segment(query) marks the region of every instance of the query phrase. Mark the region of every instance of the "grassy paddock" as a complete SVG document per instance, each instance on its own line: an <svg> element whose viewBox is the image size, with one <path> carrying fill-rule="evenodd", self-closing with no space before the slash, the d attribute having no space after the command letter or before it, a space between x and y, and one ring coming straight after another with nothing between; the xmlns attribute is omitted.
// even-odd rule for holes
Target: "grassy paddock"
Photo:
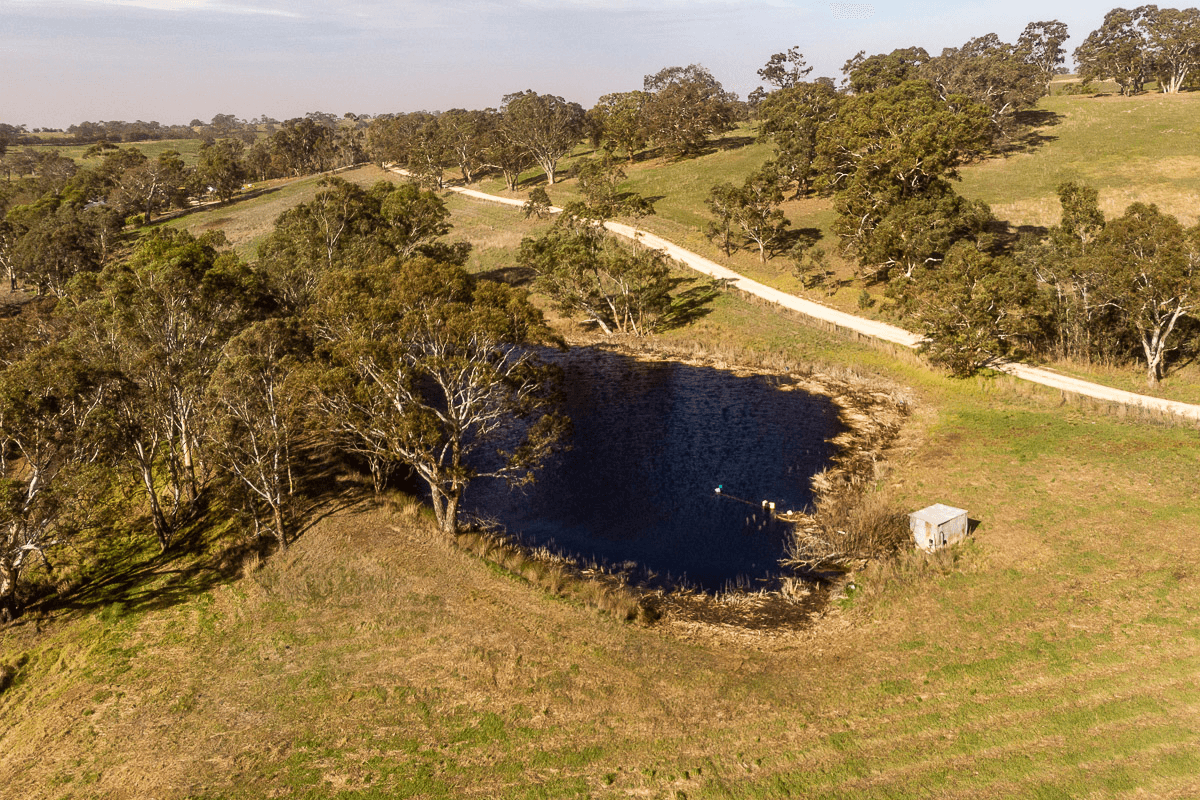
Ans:
<svg viewBox="0 0 1200 800"><path fill-rule="evenodd" d="M197 235L212 230L223 230L238 253L243 257L252 260L257 257L258 244L274 229L275 221L281 213L294 206L312 200L324 175L315 175L299 179L270 181L253 185L248 197L236 198L229 203L217 204L169 220L160 224L187 230ZM401 178L374 165L366 165L336 173L339 178L368 187L381 180L398 182Z"/></svg>
<svg viewBox="0 0 1200 800"><path fill-rule="evenodd" d="M854 575L822 618L807 627L759 633L670 618L650 627L626 623L589 601L520 574L530 565L482 558L444 539L425 510L408 500L346 506L309 527L285 557L221 554L238 534L199 536L196 552L159 561L136 534L114 537L105 549L111 568L79 575L68 604L37 609L0 635L0 780L11 795L32 798L481 797L836 798L1193 796L1200 792L1199 637L1200 505L1193 482L1200 464L1194 426L1133 424L1006 378L955 381L877 348L801 325L789 316L723 291L692 323L661 335L665 345L744 362L815 364L896 385L912 398L913 412L874 489L910 509L940 501L965 507L978 524L968 544L933 557L913 553ZM512 241L499 216L453 202L457 232L500 260Z"/></svg>
<svg viewBox="0 0 1200 800"><path fill-rule="evenodd" d="M661 798L845 797L1116 796L1135 790L1184 796L1196 788L1200 638L1192 635L1200 580L1200 503L1191 484L1198 462L1193 429L1129 424L980 381L952 381L725 295L702 320L665 338L727 348L730 356L825 361L906 386L915 412L878 488L910 508L937 501L963 505L980 524L967 546L932 558L915 554L862 572L822 619L809 628L757 634L669 619L649 628L621 622L594 602L546 586L528 563L480 558L444 540L425 511L406 500L338 512L308 530L286 557L246 558L235 578L186 585L166 603L82 604L27 618L4 632L0 658L12 674L0 701L6 747L0 757L0 779L22 797L259 797L644 797ZM194 557L161 564L154 574L202 574Z"/></svg>
<svg viewBox="0 0 1200 800"><path fill-rule="evenodd" d="M1071 180L1086 182L1099 190L1101 207L1107 217L1119 217L1132 202L1156 203L1163 211L1177 216L1186 225L1196 224L1200 209L1200 189L1196 188L1200 170L1200 93L1188 92L1175 95L1149 93L1131 97L1118 96L1090 97L1057 96L1043 99L1037 108L1054 115L1050 123L1037 131L1043 141L1028 151L966 167L962 172L961 193L988 202L998 217L1015 225L1053 226L1059 222L1060 208L1055 189L1060 182Z"/></svg>
<svg viewBox="0 0 1200 800"><path fill-rule="evenodd" d="M150 159L156 159L161 153L171 150L177 151L187 165L193 166L197 163L199 150L202 143L200 138L186 139L122 143L116 145L122 149L134 149L139 150ZM92 145L73 145L33 145L30 149L54 152L65 157L70 158L82 165L97 163L99 159L84 159L84 154Z"/></svg>

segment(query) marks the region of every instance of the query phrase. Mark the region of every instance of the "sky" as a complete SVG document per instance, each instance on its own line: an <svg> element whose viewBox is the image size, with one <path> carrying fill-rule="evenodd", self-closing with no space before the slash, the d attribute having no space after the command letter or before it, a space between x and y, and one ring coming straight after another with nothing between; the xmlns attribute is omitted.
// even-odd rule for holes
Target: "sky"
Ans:
<svg viewBox="0 0 1200 800"><path fill-rule="evenodd" d="M802 0L119 0L0 0L0 122L59 128L86 120L143 120L175 125L228 113L247 120L264 115L283 120L312 111L356 114L497 107L505 94L528 89L592 106L601 94L642 88L643 77L666 67L702 63L727 88L744 97L761 83L756 73L772 54L797 46L818 75L841 78L840 66L862 49L871 54L920 45L933 54L991 32L1013 43L1028 22L1057 19L1069 25L1068 52L1099 26L1109 6L1075 0L928 2L809 2Z"/></svg>

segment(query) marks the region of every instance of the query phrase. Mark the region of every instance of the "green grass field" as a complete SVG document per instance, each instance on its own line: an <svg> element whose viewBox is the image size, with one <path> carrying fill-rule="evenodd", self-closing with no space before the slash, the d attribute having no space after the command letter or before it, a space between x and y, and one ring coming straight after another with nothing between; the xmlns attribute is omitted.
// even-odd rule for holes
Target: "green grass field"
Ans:
<svg viewBox="0 0 1200 800"><path fill-rule="evenodd" d="M908 510L939 501L967 508L978 525L967 544L937 556L910 555L859 572L811 627L757 632L672 618L651 627L628 623L450 545L412 499L396 496L380 507L358 500L362 486L344 483L288 555L265 560L231 551L246 534L207 532L194 553L158 560L143 539L118 535L101 548L63 554L55 573L69 600L49 613L31 613L0 635L0 795L27 798L570 798L1186 798L1200 795L1200 559L1197 430L1063 400L1057 393L1000 376L951 381L903 354L843 340L732 293L721 293L696 321L658 336L659 344L728 364L814 365L833 374L851 373L912 398L913 412L874 489ZM519 238L542 227L510 209L450 196L457 237L473 242L472 269L505 270ZM312 195L303 180L267 196L179 219L194 230L227 226L242 249L252 247L282 207ZM683 185L693 169L693 196L703 193L699 164L648 165L643 184ZM764 154L753 146L708 155L713 171L731 177ZM659 225L683 224L692 202L660 203ZM1009 187L1015 202L1038 196L1032 169ZM352 178L368 183L382 176L367 169Z"/></svg>
<svg viewBox="0 0 1200 800"><path fill-rule="evenodd" d="M1133 97L1078 97L1058 96L1043 99L1038 108L1056 115L1053 122L1038 131L1046 139L1030 151L964 168L960 192L989 203L998 217L1015 225L1057 225L1061 213L1055 189L1064 180L1082 181L1099 189L1102 209L1107 217L1119 217L1132 202L1156 203L1163 211L1177 216L1186 225L1195 225L1200 214L1200 151L1200 92L1171 95L1149 93Z"/></svg>
<svg viewBox="0 0 1200 800"><path fill-rule="evenodd" d="M196 164L202 140L198 138L127 143L117 145L123 149L138 149L150 159L156 159L161 153L171 150L178 152L187 166L192 166ZM81 164L89 163L83 156L91 145L34 145L31 149L55 152L65 157L70 158Z"/></svg>

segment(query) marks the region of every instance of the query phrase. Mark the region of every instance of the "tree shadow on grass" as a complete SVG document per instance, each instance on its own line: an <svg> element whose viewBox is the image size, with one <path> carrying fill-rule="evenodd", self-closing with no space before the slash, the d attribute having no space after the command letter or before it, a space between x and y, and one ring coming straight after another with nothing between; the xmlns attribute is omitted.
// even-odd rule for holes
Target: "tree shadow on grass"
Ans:
<svg viewBox="0 0 1200 800"><path fill-rule="evenodd" d="M706 316L712 312L711 304L720 294L723 282L711 280L692 286L702 279L678 277L671 280L671 292L683 286L691 286L674 296L671 306L659 320L657 328L660 332L684 327Z"/></svg>
<svg viewBox="0 0 1200 800"><path fill-rule="evenodd" d="M484 279L506 284L513 287L529 287L536 278L536 273L532 268L517 266L507 266L477 273L477 277Z"/></svg>
<svg viewBox="0 0 1200 800"><path fill-rule="evenodd" d="M709 140L702 145L682 153L676 152L665 146L659 146L648 148L635 155L635 162L641 162L648 161L660 158L672 163L678 163L718 152L739 149L758 142L757 137L744 135L732 135Z"/></svg>
<svg viewBox="0 0 1200 800"><path fill-rule="evenodd" d="M182 521L167 552L159 552L148 517L116 521L79 549L80 571L64 586L45 581L30 586L21 599L26 612L17 620L80 616L103 609L117 618L134 612L159 610L175 606L239 578L248 559L265 559L278 551L278 543L271 537L250 532L251 522L239 510L228 505L222 486L214 484L198 499L196 509ZM353 467L311 447L297 477L300 501L290 540L293 544L322 519L369 501L370 493L354 475Z"/></svg>
<svg viewBox="0 0 1200 800"><path fill-rule="evenodd" d="M785 231L778 252L786 253L798 247L805 249L813 247L824 238L824 232L818 228L802 227Z"/></svg>
<svg viewBox="0 0 1200 800"><path fill-rule="evenodd" d="M1028 109L1015 113L1014 118L1019 127L1011 140L1000 150L1004 154L1031 153L1051 142L1055 141L1060 137L1044 132L1044 128L1060 125L1065 117L1057 112L1039 109Z"/></svg>
<svg viewBox="0 0 1200 800"><path fill-rule="evenodd" d="M739 135L733 136L726 136L712 142L714 149L724 151L738 149L753 144L757 141L757 137L753 136Z"/></svg>

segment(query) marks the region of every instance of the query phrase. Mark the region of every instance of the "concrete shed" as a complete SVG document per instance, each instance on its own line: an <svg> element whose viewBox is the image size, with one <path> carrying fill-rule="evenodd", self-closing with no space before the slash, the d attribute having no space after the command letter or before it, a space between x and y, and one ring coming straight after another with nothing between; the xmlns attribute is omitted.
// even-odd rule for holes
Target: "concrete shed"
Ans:
<svg viewBox="0 0 1200 800"><path fill-rule="evenodd" d="M936 504L910 514L910 526L916 545L928 553L966 538L968 530L968 511L941 504Z"/></svg>

